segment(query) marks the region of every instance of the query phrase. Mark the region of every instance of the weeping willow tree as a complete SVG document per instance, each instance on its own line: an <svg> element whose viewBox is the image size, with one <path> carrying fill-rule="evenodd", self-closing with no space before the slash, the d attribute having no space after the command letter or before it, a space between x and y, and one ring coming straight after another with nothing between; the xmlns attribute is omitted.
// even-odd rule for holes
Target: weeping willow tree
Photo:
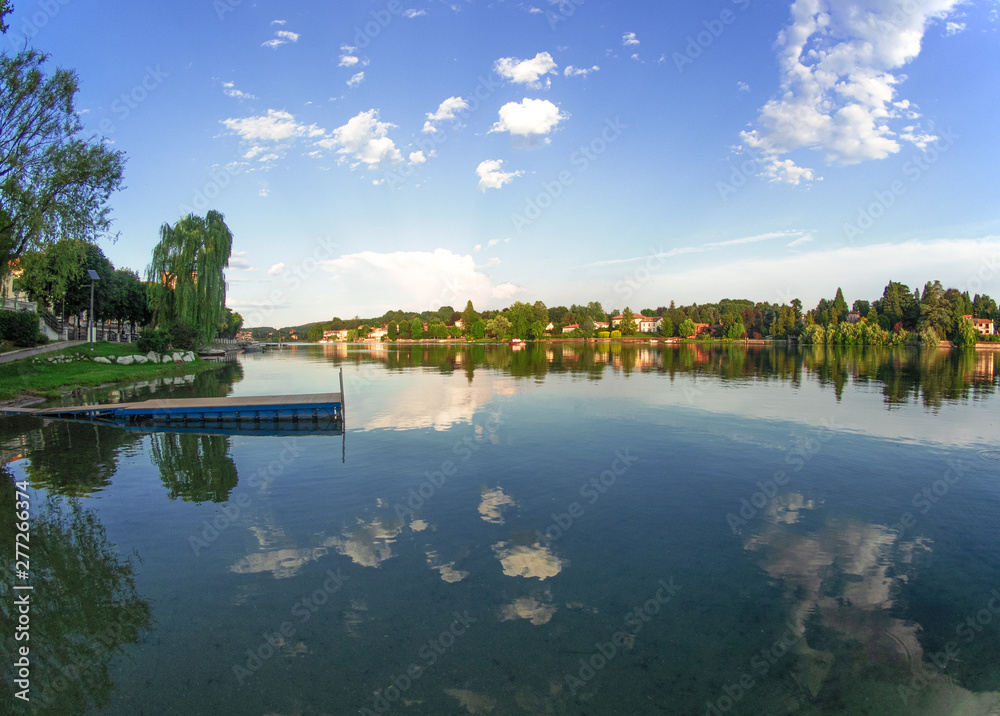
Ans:
<svg viewBox="0 0 1000 716"><path fill-rule="evenodd" d="M153 252L152 261L147 270L149 306L156 326L190 334L199 345L207 344L215 338L225 313L226 285L223 271L228 266L232 245L232 235L221 213L210 210L204 218L192 214L182 218L173 227L165 223L160 230L160 240Z"/></svg>

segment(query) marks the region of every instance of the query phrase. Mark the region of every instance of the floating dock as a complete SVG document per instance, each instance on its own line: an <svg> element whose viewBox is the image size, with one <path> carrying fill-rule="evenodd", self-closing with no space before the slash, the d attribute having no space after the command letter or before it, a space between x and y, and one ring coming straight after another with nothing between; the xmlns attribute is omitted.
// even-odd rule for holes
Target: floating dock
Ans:
<svg viewBox="0 0 1000 716"><path fill-rule="evenodd" d="M97 421L113 423L176 425L181 426L191 423L253 423L285 421L339 422L343 420L344 408L342 393L298 395L149 400L136 403L117 403L35 409L23 408L10 410L19 414L29 414L39 417Z"/></svg>

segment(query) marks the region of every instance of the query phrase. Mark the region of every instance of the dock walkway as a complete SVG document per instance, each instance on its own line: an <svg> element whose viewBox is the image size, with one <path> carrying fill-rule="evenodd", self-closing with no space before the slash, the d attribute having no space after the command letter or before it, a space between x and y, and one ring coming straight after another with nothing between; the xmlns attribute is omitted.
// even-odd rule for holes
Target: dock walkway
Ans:
<svg viewBox="0 0 1000 716"><path fill-rule="evenodd" d="M317 394L181 399L157 399L134 403L116 403L34 409L30 408L0 408L0 413L33 415L40 417L90 420L132 424L144 422L176 424L215 422L255 423L290 420L294 422L309 420L316 421L343 421L344 407L342 392Z"/></svg>

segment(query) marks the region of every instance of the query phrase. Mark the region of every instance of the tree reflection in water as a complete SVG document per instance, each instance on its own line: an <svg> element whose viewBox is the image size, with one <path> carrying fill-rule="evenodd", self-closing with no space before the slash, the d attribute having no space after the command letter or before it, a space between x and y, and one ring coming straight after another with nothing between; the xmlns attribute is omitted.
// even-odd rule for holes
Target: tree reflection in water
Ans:
<svg viewBox="0 0 1000 716"><path fill-rule="evenodd" d="M193 502L225 502L238 481L237 469L229 453L230 447L228 436L190 433L156 433L151 436L150 456L159 469L161 477L170 498Z"/></svg>
<svg viewBox="0 0 1000 716"><path fill-rule="evenodd" d="M13 683L13 656L18 646L27 645L30 649L31 713L65 716L107 706L113 689L108 667L111 660L127 645L137 643L142 632L151 628L151 606L136 593L132 560L119 555L115 545L110 542L95 511L84 508L79 499L50 496L33 504L30 536L31 600L29 641L14 642L14 625L17 617L8 581L0 583L1 650L5 657L0 669L5 690ZM0 567L8 575L14 571L14 521L8 518L0 521L3 549ZM13 514L15 495L12 476L6 467L0 467L0 503L8 514Z"/></svg>

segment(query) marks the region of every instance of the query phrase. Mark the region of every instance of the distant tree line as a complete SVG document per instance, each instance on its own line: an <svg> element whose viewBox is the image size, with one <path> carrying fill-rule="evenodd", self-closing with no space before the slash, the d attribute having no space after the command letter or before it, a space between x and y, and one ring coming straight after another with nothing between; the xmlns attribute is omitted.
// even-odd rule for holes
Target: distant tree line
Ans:
<svg viewBox="0 0 1000 716"><path fill-rule="evenodd" d="M746 299L723 299L715 303L661 306L633 311L629 306L606 311L599 301L548 308L541 300L530 303L518 301L501 310L476 312L470 300L461 313L450 306L423 312L389 311L379 317L343 319L338 316L329 321L279 329L269 327L253 329L255 339L296 334L301 340L319 341L327 330L349 330L348 339L364 339L378 327L387 326L387 340L454 337L539 339L550 335L578 337L627 336L637 334L640 316L663 318L657 333L663 337L691 338L700 335L738 340L749 338L797 338L810 343L902 345L952 340L961 345L975 342L978 336L967 316L998 320L996 301L986 295L971 296L954 288L944 289L939 281L927 282L922 293L890 280L879 300L858 299L849 307L840 287L833 299L821 299L815 308L804 312L801 300L796 298L787 303L756 302ZM620 315L622 319L617 327L596 326ZM574 331L563 333L566 326L574 326Z"/></svg>

